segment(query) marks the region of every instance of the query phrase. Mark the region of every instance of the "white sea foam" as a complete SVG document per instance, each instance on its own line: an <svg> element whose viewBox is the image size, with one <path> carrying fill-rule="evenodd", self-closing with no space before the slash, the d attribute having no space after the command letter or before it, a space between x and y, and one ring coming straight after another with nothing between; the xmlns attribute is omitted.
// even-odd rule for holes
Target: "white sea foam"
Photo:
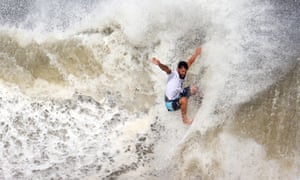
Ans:
<svg viewBox="0 0 300 180"><path fill-rule="evenodd" d="M266 91L290 71L299 72L292 67L299 62L295 40L288 40L291 34L297 34L298 30L286 29L274 15L277 7L271 3L252 1L163 1L105 1L97 2L92 0L68 2L38 0L27 4L28 11L23 17L5 16L2 20L0 39L1 44L0 65L3 70L0 74L0 116L0 148L2 152L0 174L0 179L48 179L52 178L75 179L119 178L124 179L193 179L296 179L299 174L298 153L284 153L281 158L271 156L268 146L277 147L277 142L262 142L250 132L253 126L239 127L237 131L235 118L244 123L245 119L236 117L235 113L243 103L251 102L260 93ZM196 83L204 95L204 99L191 98L188 114L195 121L190 127L182 124L180 112L166 112L163 100L166 77L165 73L151 63L151 57L156 56L165 64L175 68L178 61L188 59L198 46L202 46L202 53L189 71L187 83ZM276 89L276 97L270 97L274 117L282 111L277 107L281 100L280 94L291 94L290 99L298 90L291 86L292 91ZM287 146L294 151L299 150L299 146L292 142ZM300 133L296 127L287 138ZM253 116L252 111L255 107L249 105L248 116ZM285 23L292 24L296 19L283 20ZM277 128L270 125L268 132L273 132ZM287 110L286 114L292 114L296 108ZM266 137L262 130L258 133ZM277 134L285 134L286 130ZM297 112L295 118L300 117Z"/></svg>

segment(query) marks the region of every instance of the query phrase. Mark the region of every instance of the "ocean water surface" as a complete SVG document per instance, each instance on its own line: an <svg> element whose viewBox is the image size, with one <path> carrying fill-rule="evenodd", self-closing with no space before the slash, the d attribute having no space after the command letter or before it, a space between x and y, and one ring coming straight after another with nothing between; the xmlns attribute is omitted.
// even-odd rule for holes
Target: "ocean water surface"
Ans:
<svg viewBox="0 0 300 180"><path fill-rule="evenodd" d="M300 18L300 2L296 0L277 1L240 0L218 1L196 0L155 1L117 0L81 0L69 1L51 0L8 1L0 0L0 179L174 179L233 180L272 179L297 180L300 176ZM165 73L151 63L152 56L158 57L163 63L175 68L178 61L188 59L197 47L202 47L202 53L188 72L187 84L197 84L205 98L192 97L189 102L188 116L195 120L191 126L183 125L180 112L168 112L164 106L164 91L167 78Z"/></svg>

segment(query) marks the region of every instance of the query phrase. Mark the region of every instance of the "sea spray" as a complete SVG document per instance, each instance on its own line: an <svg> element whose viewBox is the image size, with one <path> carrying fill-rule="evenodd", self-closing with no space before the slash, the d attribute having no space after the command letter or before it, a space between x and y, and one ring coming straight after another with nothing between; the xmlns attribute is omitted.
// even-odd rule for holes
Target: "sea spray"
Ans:
<svg viewBox="0 0 300 180"><path fill-rule="evenodd" d="M149 2L123 1L76 1L72 2L56 1L49 2L38 0L25 3L14 1L1 7L1 51L0 55L1 101L1 132L0 146L2 153L0 175L2 179L52 179L92 179L131 178L150 179L295 179L299 176L298 152L299 148L299 133L297 122L299 118L299 51L298 6L297 2L239 1L175 1L169 2L153 1ZM192 97L189 106L189 114L194 120L193 126L187 126L182 123L179 112L167 112L163 101L166 75L151 63L151 57L155 56L171 67L175 67L178 61L187 59L199 45L203 48L202 54L188 72L187 84L197 84L205 97L200 101Z"/></svg>

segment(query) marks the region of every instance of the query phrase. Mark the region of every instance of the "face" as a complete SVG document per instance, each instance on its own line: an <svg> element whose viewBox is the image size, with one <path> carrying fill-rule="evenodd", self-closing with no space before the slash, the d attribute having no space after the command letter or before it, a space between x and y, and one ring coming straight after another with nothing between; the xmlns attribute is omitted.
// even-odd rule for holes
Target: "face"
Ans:
<svg viewBox="0 0 300 180"><path fill-rule="evenodd" d="M186 75L187 70L183 67L179 68L177 68L178 73L181 79L184 79Z"/></svg>

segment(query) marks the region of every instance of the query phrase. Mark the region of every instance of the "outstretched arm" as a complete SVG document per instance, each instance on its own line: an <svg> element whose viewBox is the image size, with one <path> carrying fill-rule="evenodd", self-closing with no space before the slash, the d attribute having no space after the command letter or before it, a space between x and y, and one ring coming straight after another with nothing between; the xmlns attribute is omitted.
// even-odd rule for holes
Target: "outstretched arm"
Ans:
<svg viewBox="0 0 300 180"><path fill-rule="evenodd" d="M159 66L161 70L165 71L168 75L169 74L171 73L171 69L167 66L163 64L161 64L159 60L157 58L153 57L152 59L152 63Z"/></svg>
<svg viewBox="0 0 300 180"><path fill-rule="evenodd" d="M192 56L192 57L187 60L188 67L190 67L196 59L201 53L202 49L201 48L197 48L195 51L195 52Z"/></svg>

